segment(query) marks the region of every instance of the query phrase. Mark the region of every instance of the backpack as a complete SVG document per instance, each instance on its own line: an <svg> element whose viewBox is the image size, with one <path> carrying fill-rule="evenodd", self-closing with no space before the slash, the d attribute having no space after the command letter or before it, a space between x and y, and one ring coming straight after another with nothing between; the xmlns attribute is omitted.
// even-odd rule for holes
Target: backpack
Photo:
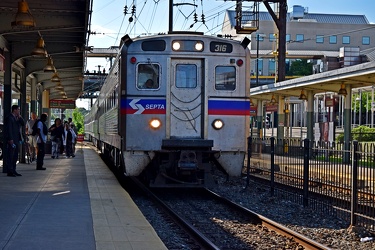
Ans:
<svg viewBox="0 0 375 250"><path fill-rule="evenodd" d="M38 120L40 119L36 120L32 127L32 134L30 135L35 136L37 134L38 128L38 124L40 120Z"/></svg>

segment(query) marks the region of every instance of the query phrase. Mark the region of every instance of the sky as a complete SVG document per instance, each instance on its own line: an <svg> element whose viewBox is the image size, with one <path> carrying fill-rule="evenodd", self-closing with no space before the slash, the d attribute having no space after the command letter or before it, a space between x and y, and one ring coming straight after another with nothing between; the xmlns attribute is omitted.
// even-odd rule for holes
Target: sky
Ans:
<svg viewBox="0 0 375 250"><path fill-rule="evenodd" d="M162 32L168 32L169 24L169 0L93 0L93 10L91 20L91 32L88 45L97 48L108 48L112 46L118 46L121 37L128 33L132 38L140 35L155 34ZM226 9L234 10L236 1L207 0L197 1L191 0L174 0L174 4L178 5L173 8L173 30L195 31L199 31L209 35L221 34L221 30ZM293 5L300 5L306 8L309 13L348 14L354 14L365 15L370 23L375 23L375 0L358 0L354 1L344 0L287 0L288 12L291 12ZM89 58L87 62L87 69L91 72L100 68L109 71L109 62L103 58ZM252 6L253 2L243 2L243 10ZM266 11L263 3L260 3L260 11ZM77 101L77 106L87 108L87 104L81 104ZM196 12L198 22L194 22L194 15ZM124 14L124 7L127 6L127 14ZM204 13L204 24L201 17ZM135 10L132 15L133 6L135 6Z"/></svg>

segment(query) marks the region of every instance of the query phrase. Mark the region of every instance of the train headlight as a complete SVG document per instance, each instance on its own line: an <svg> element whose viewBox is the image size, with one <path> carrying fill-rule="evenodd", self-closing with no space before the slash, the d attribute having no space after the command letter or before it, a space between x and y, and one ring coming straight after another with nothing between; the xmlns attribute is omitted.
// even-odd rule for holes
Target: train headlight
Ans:
<svg viewBox="0 0 375 250"><path fill-rule="evenodd" d="M224 123L223 121L219 119L215 119L212 123L212 127L217 130L219 130L223 128L224 124Z"/></svg>
<svg viewBox="0 0 375 250"><path fill-rule="evenodd" d="M197 42L195 45L195 49L198 51L202 51L203 49L203 43L201 42Z"/></svg>
<svg viewBox="0 0 375 250"><path fill-rule="evenodd" d="M181 46L180 42L176 41L174 42L173 42L172 46L173 50L177 51L178 50L182 47Z"/></svg>
<svg viewBox="0 0 375 250"><path fill-rule="evenodd" d="M158 119L154 119L150 120L149 124L152 129L157 129L161 127L161 121Z"/></svg>

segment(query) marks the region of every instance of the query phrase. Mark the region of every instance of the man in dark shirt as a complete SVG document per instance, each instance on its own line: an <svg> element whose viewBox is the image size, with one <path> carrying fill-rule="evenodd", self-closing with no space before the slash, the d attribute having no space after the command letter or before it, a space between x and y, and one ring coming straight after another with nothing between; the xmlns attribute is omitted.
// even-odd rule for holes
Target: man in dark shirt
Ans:
<svg viewBox="0 0 375 250"><path fill-rule="evenodd" d="M47 168L43 167L45 154L45 144L47 139L48 129L45 123L47 120L48 115L44 113L41 115L41 119L38 121L37 126L37 133L36 133L38 149L37 160L37 164L36 169L39 170L47 170L45 169Z"/></svg>
<svg viewBox="0 0 375 250"><path fill-rule="evenodd" d="M4 162L4 166L7 170L7 176L15 177L18 176L23 176L16 172L16 164L18 159L19 147L20 143L22 143L22 139L21 128L26 125L24 121L20 114L20 109L18 105L13 105L11 109L13 111L8 115L5 120L4 131L4 142L6 142L5 149Z"/></svg>
<svg viewBox="0 0 375 250"><path fill-rule="evenodd" d="M60 150L60 146L62 143L62 137L64 130L64 128L62 124L61 123L61 119L56 117L55 122L49 129L49 132L51 132L51 138L50 136L52 143L52 153L51 158L59 158Z"/></svg>

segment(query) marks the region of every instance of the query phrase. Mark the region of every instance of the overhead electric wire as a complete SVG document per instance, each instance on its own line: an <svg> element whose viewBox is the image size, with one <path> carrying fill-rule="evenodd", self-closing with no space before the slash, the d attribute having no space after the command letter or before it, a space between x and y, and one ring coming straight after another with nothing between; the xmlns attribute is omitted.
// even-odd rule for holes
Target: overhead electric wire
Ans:
<svg viewBox="0 0 375 250"><path fill-rule="evenodd" d="M111 5L112 3L116 1L117 0L112 0L111 2L107 3L103 6L98 8L97 12L99 12L103 10L107 7Z"/></svg>
<svg viewBox="0 0 375 250"><path fill-rule="evenodd" d="M154 21L156 14L157 9L159 5L159 1L155 2L154 0L154 7L153 7L151 16L149 24L147 31L147 33L151 33L150 30L151 32L152 25Z"/></svg>
<svg viewBox="0 0 375 250"><path fill-rule="evenodd" d="M142 14L147 2L147 0L146 0L143 5L140 11L138 17L135 12L134 17L135 19L133 27L130 29L130 33L133 29L134 27L135 29L136 24L139 23L146 32L147 33L149 33L147 29L142 23L139 18Z"/></svg>
<svg viewBox="0 0 375 250"><path fill-rule="evenodd" d="M115 40L115 44L116 44L121 30L123 25L123 23L125 19L125 15L126 16L124 13L123 18L119 29L119 33L118 31L117 36Z"/></svg>

